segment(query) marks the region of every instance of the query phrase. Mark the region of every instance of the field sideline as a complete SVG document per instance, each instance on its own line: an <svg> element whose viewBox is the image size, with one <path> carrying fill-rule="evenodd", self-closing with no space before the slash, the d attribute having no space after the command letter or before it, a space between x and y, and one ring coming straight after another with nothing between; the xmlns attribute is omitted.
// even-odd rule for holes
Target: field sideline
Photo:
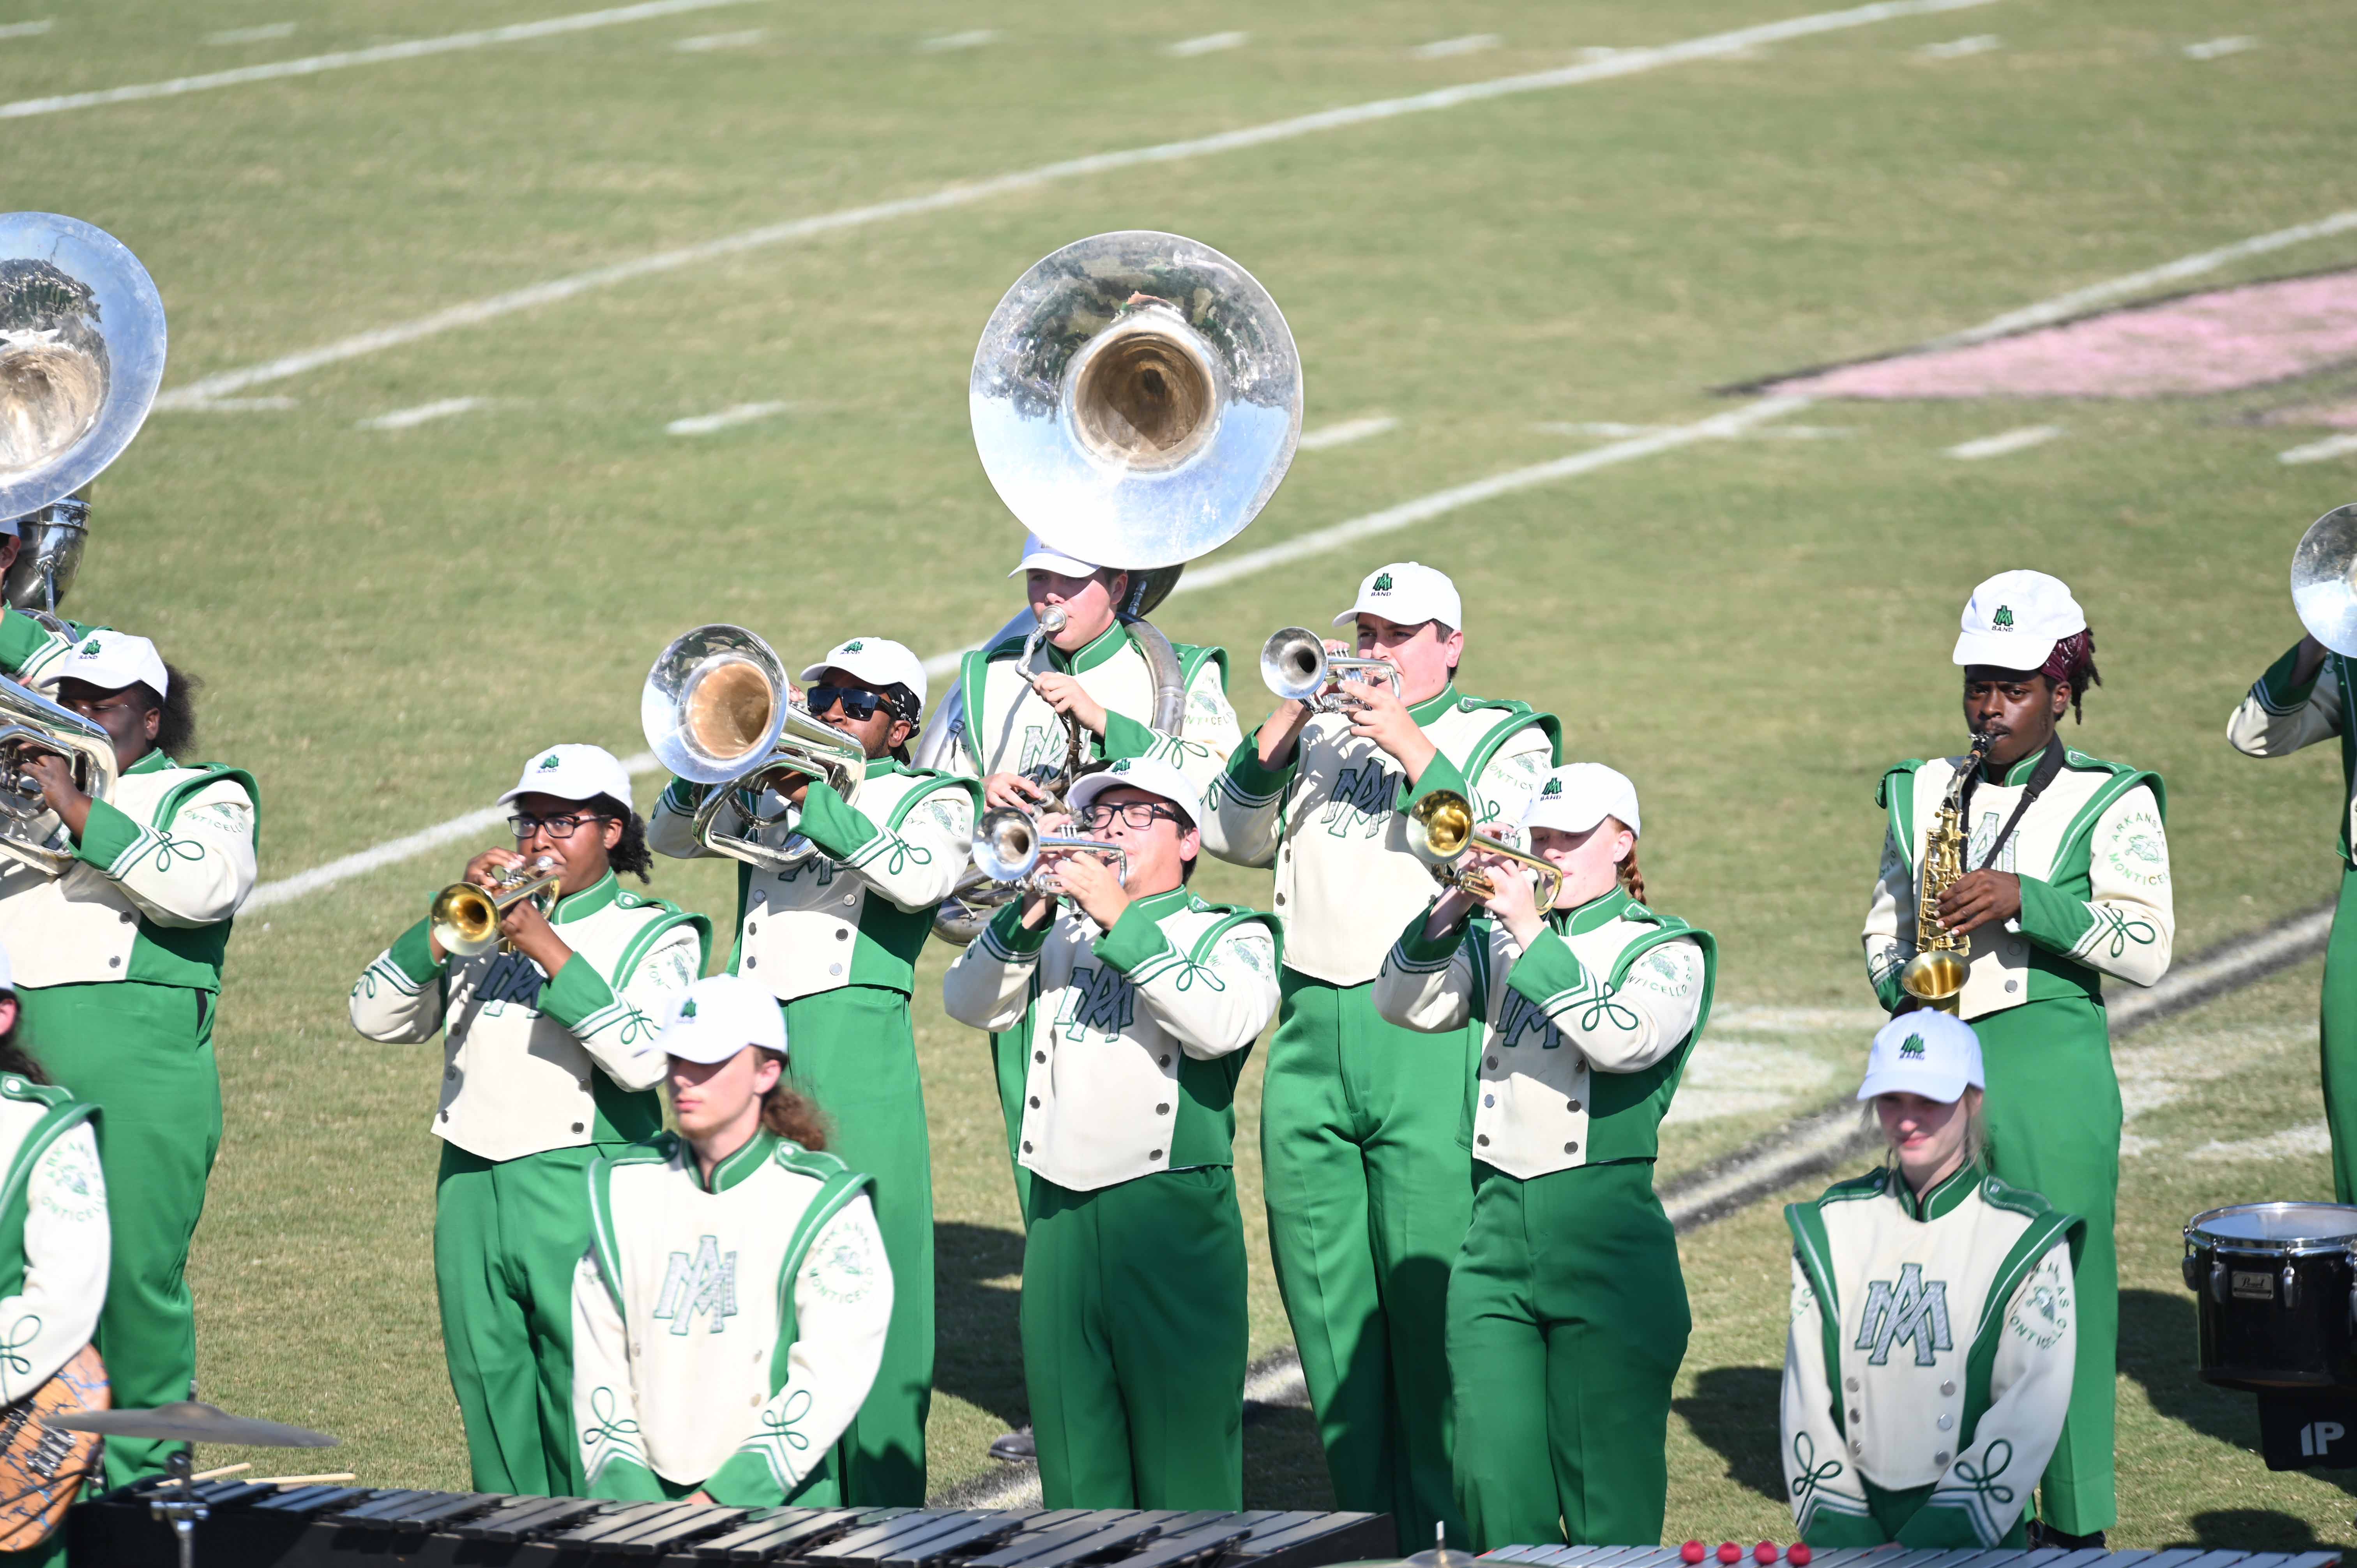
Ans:
<svg viewBox="0 0 2357 1568"><path fill-rule="evenodd" d="M1522 696L1564 715L1571 751L1628 770L1644 791L1655 899L1721 937L1723 1016L1696 1058L1663 1152L1665 1176L1716 1157L1854 1082L1867 995L1854 937L1880 832L1871 790L1889 761L1954 746L1953 615L1975 580L2010 564L2059 571L2090 607L2106 679L2073 741L2167 776L2183 953L2255 929L2329 894L2338 771L2326 753L2260 767L2223 746L2226 711L2295 633L2283 572L2301 526L2351 494L2350 461L2278 462L2319 434L2259 423L2267 411L2350 395L2350 372L2194 399L1817 403L1779 416L1710 391L1927 341L2075 290L2300 224L2315 233L2127 296L2357 264L2347 148L2357 116L2341 91L2357 21L2324 1L1987 2L1682 55L1671 47L1841 9L1822 0L1680 0L1674 5L1222 6L1103 26L1033 0L976 10L888 0L849 11L753 0L399 59L392 46L589 11L586 0L108 0L68 10L0 0L0 104L361 50L382 62L11 119L0 206L70 211L124 238L157 276L172 321L171 389L220 389L162 412L104 480L75 613L148 633L206 680L201 748L261 778L264 879L283 879L486 805L539 745L584 738L635 754L637 683L659 644L699 619L742 620L795 656L863 632L943 653L1004 620L1017 532L978 471L962 403L972 341L999 293L1039 254L1105 228L1173 229L1237 256L1284 306L1305 355L1310 427L1394 423L1301 456L1276 501L1158 618L1175 638L1226 644L1247 725L1267 709L1250 657L1272 628L1333 613L1369 565L1411 554L1455 573L1470 607L1467 690ZM359 1041L342 1012L350 980L460 865L472 839L274 904L240 923L218 1032L230 1125L196 1256L205 1398L343 1434L339 1461L374 1482L463 1484L427 1262L435 1051ZM2123 1216L2122 1524L2114 1543L2275 1546L2352 1536L2342 1485L2263 1471L2248 1409L2196 1385L2174 1230L2197 1208L2256 1197L2319 1197L2310 963L2122 1044L2134 1120ZM938 1014L936 950L917 999L938 1184L943 1345L933 1436L937 1489L982 1473L981 1444L1024 1413L1012 1333L1021 1247L981 1046ZM1772 1203L1703 1230L1684 1244L1697 1324L1674 1423L1671 1539L1788 1534L1770 1443L1784 1256ZM219 378L469 305L786 223L811 229L235 386ZM1547 72L1563 81L1294 135L963 191L1016 173ZM1501 475L1553 464L1575 470L1242 575L1221 563ZM1248 1428L1250 1502L1317 1507L1325 1487L1305 1418L1280 1412ZM654 890L727 920L731 880L716 867L662 865ZM1254 1350L1286 1338L1272 1281L1255 1253ZM1256 1249L1255 1069L1238 1154ZM1201 881L1211 896L1264 901L1266 879L1221 866ZM1950 449L2047 425L2061 434L1974 460ZM1726 434L1581 459L1718 418ZM855 227L813 220L890 202L911 209Z"/></svg>

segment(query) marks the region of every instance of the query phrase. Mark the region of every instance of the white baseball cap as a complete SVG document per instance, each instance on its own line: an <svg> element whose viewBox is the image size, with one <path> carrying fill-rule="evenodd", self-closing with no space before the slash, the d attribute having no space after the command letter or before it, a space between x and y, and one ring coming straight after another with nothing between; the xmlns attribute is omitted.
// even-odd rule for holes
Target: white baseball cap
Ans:
<svg viewBox="0 0 2357 1568"><path fill-rule="evenodd" d="M921 660L902 643L880 638L856 638L834 647L822 660L804 669L799 678L805 685L814 682L830 667L840 669L873 685L905 684L913 692L920 710L927 697L927 676Z"/></svg>
<svg viewBox="0 0 2357 1568"><path fill-rule="evenodd" d="M1582 762L1557 767L1546 774L1525 807L1521 824L1525 829L1539 827L1582 833L1600 824L1608 816L1620 821L1634 834L1641 835L1638 796L1632 782L1618 771L1603 764Z"/></svg>
<svg viewBox="0 0 2357 1568"><path fill-rule="evenodd" d="M697 979L682 995L659 1039L660 1047L669 1056L705 1065L724 1063L749 1046L786 1055L788 1039L782 1011L776 997L765 987L737 975L725 973Z"/></svg>
<svg viewBox="0 0 2357 1568"><path fill-rule="evenodd" d="M1017 567L1007 575L1010 578L1021 575L1032 569L1045 570L1066 576L1083 577L1091 575L1100 569L1099 564L1089 563L1054 549L1046 543L1035 533L1027 533L1022 556Z"/></svg>
<svg viewBox="0 0 2357 1568"><path fill-rule="evenodd" d="M71 679L105 690L118 690L135 684L145 684L160 700L168 694L168 678L165 665L154 643L148 639L107 628L88 631L64 663L43 678L48 682Z"/></svg>
<svg viewBox="0 0 2357 1568"><path fill-rule="evenodd" d="M1957 666L1984 665L2014 671L2036 671L2045 664L2059 641L2087 629L2086 618L2066 585L2050 575L2031 570L2011 570L1993 576L1977 585L1961 616L1961 632L1952 657Z"/></svg>
<svg viewBox="0 0 2357 1568"><path fill-rule="evenodd" d="M1951 1105L1961 1098L1967 1087L1986 1087L1981 1046L1972 1027L1951 1014L1924 1008L1894 1017L1878 1030L1871 1044L1867 1071L1856 1098L1863 1102L1884 1093L1907 1092Z"/></svg>
<svg viewBox="0 0 2357 1568"><path fill-rule="evenodd" d="M5 948L0 948L0 992L14 993L13 970Z"/></svg>
<svg viewBox="0 0 2357 1568"><path fill-rule="evenodd" d="M1117 760L1109 768L1084 777L1071 786L1067 797L1076 817L1085 811L1097 796L1113 788L1129 787L1165 798L1184 812L1189 823L1200 825L1201 815L1200 795L1182 772L1170 763L1151 757Z"/></svg>
<svg viewBox="0 0 2357 1568"><path fill-rule="evenodd" d="M1361 612L1372 613L1403 625L1414 625L1431 620L1452 631L1463 627L1461 598L1452 581L1445 573L1413 561L1386 564L1362 579L1353 607L1334 618L1332 624L1338 627L1351 623Z"/></svg>
<svg viewBox="0 0 2357 1568"><path fill-rule="evenodd" d="M499 798L499 804L507 805L526 793L539 793L571 801L587 801L604 794L629 807L633 800L630 777L620 762L604 748L586 744L562 744L545 749L527 761L517 784Z"/></svg>

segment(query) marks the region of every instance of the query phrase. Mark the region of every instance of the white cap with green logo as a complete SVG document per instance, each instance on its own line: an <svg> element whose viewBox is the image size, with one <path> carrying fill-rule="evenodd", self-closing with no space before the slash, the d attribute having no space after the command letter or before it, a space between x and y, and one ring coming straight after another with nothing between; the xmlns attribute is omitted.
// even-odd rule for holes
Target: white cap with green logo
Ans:
<svg viewBox="0 0 2357 1568"><path fill-rule="evenodd" d="M1363 578L1352 607L1335 617L1332 624L1338 627L1351 623L1361 613L1372 614L1401 626L1414 626L1432 620L1451 632L1463 628L1462 600L1452 580L1445 573L1413 560L1384 565Z"/></svg>
<svg viewBox="0 0 2357 1568"><path fill-rule="evenodd" d="M559 800L582 802L608 795L627 808L633 801L630 777L620 761L602 747L585 744L563 744L543 750L526 762L518 783L500 797L499 804L504 806L529 793L544 794Z"/></svg>
<svg viewBox="0 0 2357 1568"><path fill-rule="evenodd" d="M749 1046L785 1055L789 1039L778 999L766 988L738 975L725 973L697 979L682 995L658 1043L668 1057L707 1065L726 1062Z"/></svg>
<svg viewBox="0 0 2357 1568"><path fill-rule="evenodd" d="M134 684L146 684L160 701L168 694L168 674L155 643L143 637L103 628L89 631L67 660L48 674L49 681L74 680L105 691L120 690Z"/></svg>
<svg viewBox="0 0 2357 1568"><path fill-rule="evenodd" d="M1200 824L1202 810L1200 793L1178 767L1158 758L1142 757L1121 759L1102 771L1085 775L1070 788L1067 798L1076 816L1085 812L1097 797L1110 789L1127 787L1164 798L1184 813L1189 824Z"/></svg>
<svg viewBox="0 0 2357 1568"><path fill-rule="evenodd" d="M2038 671L2048 661L2056 643L2087 629L2087 619L2068 586L2058 578L2034 570L2018 569L2000 573L1977 585L1963 612L1952 661L1958 666L1983 665L2012 671Z"/></svg>
<svg viewBox="0 0 2357 1568"><path fill-rule="evenodd" d="M1947 1013L1926 1009L1894 1016L1878 1031L1871 1045L1867 1072L1856 1098L1863 1102L1886 1093L1911 1093L1943 1103L1955 1103L1968 1087L1985 1088L1982 1053L1977 1036L1968 1024Z"/></svg>
<svg viewBox="0 0 2357 1568"><path fill-rule="evenodd" d="M862 681L879 687L899 683L909 688L921 710L928 694L928 681L922 661L903 644L885 638L862 637L851 639L829 650L824 658L802 670L798 679L806 685L815 682L829 667L840 669Z"/></svg>

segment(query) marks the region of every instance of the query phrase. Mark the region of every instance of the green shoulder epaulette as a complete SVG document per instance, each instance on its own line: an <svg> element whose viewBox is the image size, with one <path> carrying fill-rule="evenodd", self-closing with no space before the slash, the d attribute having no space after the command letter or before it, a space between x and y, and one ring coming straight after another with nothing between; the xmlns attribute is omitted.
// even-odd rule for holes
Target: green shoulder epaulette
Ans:
<svg viewBox="0 0 2357 1568"><path fill-rule="evenodd" d="M2010 1186L1994 1175L1985 1177L1980 1194L1990 1206L2032 1219L2047 1214L2060 1212L2041 1195L2032 1190Z"/></svg>
<svg viewBox="0 0 2357 1568"><path fill-rule="evenodd" d="M9 1074L0 1077L0 1096L23 1102L38 1103L54 1110L75 1102L75 1097L70 1090L59 1086L36 1083L19 1075Z"/></svg>
<svg viewBox="0 0 2357 1568"><path fill-rule="evenodd" d="M1816 1200L1819 1205L1874 1198L1883 1196L1888 1189L1889 1170L1885 1167L1834 1184Z"/></svg>
<svg viewBox="0 0 2357 1568"><path fill-rule="evenodd" d="M822 1182L836 1176L849 1173L850 1167L838 1156L828 1152L809 1150L789 1139L780 1138L773 1153L773 1162L796 1174Z"/></svg>
<svg viewBox="0 0 2357 1568"><path fill-rule="evenodd" d="M632 1165L669 1163L677 1154L681 1145L678 1134L665 1130L646 1139L626 1144L603 1157L603 1163L610 1166Z"/></svg>
<svg viewBox="0 0 2357 1568"><path fill-rule="evenodd" d="M1892 779L1911 776L1924 765L1924 759L1914 758L1893 765L1881 775L1877 786L1876 803L1878 807L1888 808L1890 802L1889 789Z"/></svg>

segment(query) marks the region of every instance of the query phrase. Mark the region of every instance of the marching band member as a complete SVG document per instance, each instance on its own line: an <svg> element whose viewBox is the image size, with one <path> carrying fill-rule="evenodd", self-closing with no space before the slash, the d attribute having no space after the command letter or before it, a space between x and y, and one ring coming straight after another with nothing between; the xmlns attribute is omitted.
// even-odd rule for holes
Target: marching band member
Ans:
<svg viewBox="0 0 2357 1568"><path fill-rule="evenodd" d="M1784 1210L1793 1239L1792 1314L1781 1395L1781 1444L1797 1530L1812 1547L2022 1548L2030 1489L2056 1446L2071 1402L2078 1312L2072 1297L2072 1254L2083 1223L1989 1174L1984 1154L1983 1055L1972 1026L1934 1009L1893 1017L1876 1034L1858 1100L1871 1102L1889 1149L1884 1167Z"/></svg>
<svg viewBox="0 0 2357 1568"><path fill-rule="evenodd" d="M1468 1154L1456 1140L1462 1064L1377 1014L1370 989L1401 926L1429 905L1432 877L1407 849L1402 807L1411 789L1448 786L1469 795L1480 820L1514 816L1555 759L1558 723L1522 703L1461 696L1452 681L1464 639L1460 597L1445 574L1410 561L1372 572L1335 625L1355 622L1359 655L1388 660L1401 671L1400 696L1379 685L1349 685L1352 712L1325 714L1283 701L1212 787L1205 838L1211 853L1244 865L1275 867L1275 908L1285 932L1283 1009L1267 1065L1261 1133L1271 1251L1322 1436L1338 1507L1394 1514L1403 1552L1428 1545L1437 1521L1452 1521L1448 1372L1443 1355L1447 1273L1466 1234L1472 1188Z"/></svg>
<svg viewBox="0 0 2357 1568"><path fill-rule="evenodd" d="M531 897L512 902L500 921L501 944L468 958L446 952L426 919L411 926L365 969L350 995L353 1027L373 1041L413 1045L445 1032L446 1067L433 1131L444 1143L436 1186L434 1254L446 1359L468 1443L474 1488L489 1492L565 1495L579 1491L570 1392L573 1274L590 1227L583 1176L593 1160L661 1130L659 1021L703 970L710 943L707 919L620 888L618 871L645 878L651 864L623 765L594 745L559 745L533 757L500 803L512 807L516 850L490 849L468 862L464 879L490 888L500 874L547 858L561 876L545 914Z"/></svg>
<svg viewBox="0 0 2357 1568"><path fill-rule="evenodd" d="M1049 852L1049 873L1075 908L1059 914L1059 894L1034 890L1004 908L949 970L943 994L951 1016L1016 1041L1028 1062L1018 1156L1031 1174L1019 1321L1045 1507L1236 1509L1242 1507L1241 1427L1247 1338L1245 1249L1232 1173L1233 1094L1250 1047L1276 1008L1278 939L1270 916L1207 903L1186 891L1199 846L1200 807L1192 781L1167 759L1136 757L1083 778L1069 792L1078 829L1126 853L1125 875L1087 853Z"/></svg>
<svg viewBox="0 0 2357 1568"><path fill-rule="evenodd" d="M0 860L0 939L13 958L19 1005L35 1050L57 1085L102 1108L100 1148L113 1187L109 1294L96 1338L118 1407L151 1407L188 1398L195 1369L195 1319L184 1268L221 1130L221 1087L210 1033L233 917L254 886L258 791L249 773L220 764L179 762L194 737L193 679L169 669L149 639L103 628L61 638L12 609L0 618L0 669L45 685L56 701L94 721L111 738L120 777L104 800L83 794L59 758L32 762L53 824L48 844L69 858L62 875ZM118 1487L162 1469L172 1444L114 1437L106 1443L107 1486Z"/></svg>
<svg viewBox="0 0 2357 1568"><path fill-rule="evenodd" d="M925 1425L932 1390L935 1334L932 1195L927 1120L909 1004L916 962L940 904L963 874L971 854L975 788L971 780L904 765L928 688L921 660L898 641L855 637L802 672L811 714L859 743L868 760L851 803L825 780L802 780L786 792L814 853L783 872L739 865L739 936L728 969L765 986L784 1007L795 1087L826 1109L834 1152L872 1181L872 1203L896 1280L891 1333L867 1402L846 1433L839 1477L845 1499L862 1506L920 1506L926 1495ZM684 857L710 853L695 843L690 823L703 791L674 780L655 810L650 840L659 852ZM730 807L719 813L718 830L741 834L742 822ZM784 829L764 830L782 844Z"/></svg>
<svg viewBox="0 0 2357 1568"><path fill-rule="evenodd" d="M1406 924L1372 989L1376 1008L1393 1025L1451 1036L1476 1021L1486 1037L1470 1075L1451 1046L1426 1044L1461 1076L1462 1133L1472 1160L1474 1195L1469 1230L1450 1270L1447 1352L1456 1397L1454 1456L1457 1498L1476 1552L1510 1543L1652 1544L1661 1539L1667 1489L1665 1442L1673 1384L1691 1324L1674 1230L1652 1187L1659 1126L1709 1013L1717 961L1713 937L1646 908L1636 856L1641 824L1636 791L1626 777L1602 765L1578 762L1550 772L1521 819L1530 852L1557 868L1563 880L1550 908L1537 908L1532 882L1512 862L1475 852L1491 891L1483 900L1456 887Z"/></svg>
<svg viewBox="0 0 2357 1568"><path fill-rule="evenodd" d="M2104 976L2151 986L2168 969L2174 918L2159 777L2064 747L2056 726L2098 680L2088 622L2065 585L2042 572L2007 571L1979 584L1964 609L1953 660L1963 669L1964 715L1972 733L1992 738L1979 774L1964 780L1960 825L1969 838L1964 874L1939 900L1936 920L1970 941L1958 1015L1974 1025L1986 1065L1992 1170L2085 1221L2074 1286L2082 1309L2072 1411L2045 1476L2039 1517L2051 1545L2096 1545L2115 1520L2114 1442L2117 1301L2114 1230L2122 1112L2102 991ZM1889 824L1862 938L1868 975L1883 1005L1895 1013L1915 1004L1898 982L1918 940L1918 881L1926 833L1964 758L1905 762L1886 772L1878 795Z"/></svg>
<svg viewBox="0 0 2357 1568"><path fill-rule="evenodd" d="M833 1460L882 1359L895 1284L862 1176L825 1151L819 1112L784 1081L789 1028L773 997L751 979L722 973L690 986L662 1037L677 1132L598 1158L588 1170L588 1200L597 1220L573 1280L573 1410L589 1497L654 1501L680 1498L743 1508L796 1502L828 1507L842 1500Z"/></svg>
<svg viewBox="0 0 2357 1568"><path fill-rule="evenodd" d="M2357 1203L2357 851L2352 851L2352 822L2357 819L2357 725L2351 723L2351 703L2357 701L2357 685L2342 655L2330 651L2312 636L2305 636L2261 675L2228 722L2227 739L2239 751L2256 757L2284 757L2328 737L2339 737L2343 779L2337 851L2342 871L2339 902L2326 954L2319 1008L2321 1083L2332 1151L2336 1202Z"/></svg>

